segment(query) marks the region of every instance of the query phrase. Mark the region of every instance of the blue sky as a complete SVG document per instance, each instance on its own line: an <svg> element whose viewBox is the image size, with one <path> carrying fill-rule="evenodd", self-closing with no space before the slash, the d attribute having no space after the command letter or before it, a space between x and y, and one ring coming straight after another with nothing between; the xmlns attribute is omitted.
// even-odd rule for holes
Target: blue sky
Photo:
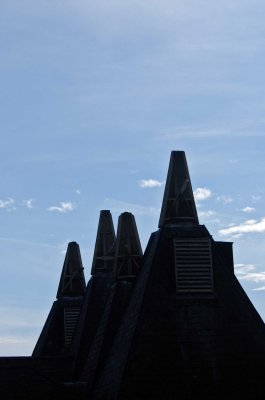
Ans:
<svg viewBox="0 0 265 400"><path fill-rule="evenodd" d="M171 150L185 150L201 223L205 224L215 239L233 241L237 277L261 315L265 319L265 164L264 160L265 112L265 50L264 0L242 0L215 2L208 0L140 0L103 0L98 2L86 0L22 0L2 0L0 4L0 128L1 136L0 159L0 247L1 253L0 314L0 355L25 355L31 352L55 297L68 240L76 240L80 245L87 280L89 276L100 209L111 209L115 225L119 214L126 210L135 214L143 249L152 231L156 230Z"/></svg>

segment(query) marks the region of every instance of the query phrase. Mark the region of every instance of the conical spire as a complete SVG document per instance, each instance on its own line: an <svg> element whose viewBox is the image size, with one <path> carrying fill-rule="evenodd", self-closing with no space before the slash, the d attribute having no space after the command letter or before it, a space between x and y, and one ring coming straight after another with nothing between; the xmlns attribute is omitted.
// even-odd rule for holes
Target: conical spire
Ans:
<svg viewBox="0 0 265 400"><path fill-rule="evenodd" d="M83 295L85 291L86 286L81 257L79 246L76 242L69 242L68 246L63 267L59 285L57 293L57 299L63 296L79 295Z"/></svg>
<svg viewBox="0 0 265 400"><path fill-rule="evenodd" d="M93 260L91 274L102 271L110 271L113 269L114 255L115 233L111 214L109 210L101 210L100 215L95 247Z"/></svg>
<svg viewBox="0 0 265 400"><path fill-rule="evenodd" d="M170 161L166 184L160 217L159 224L159 228L167 224L188 223L199 224L194 198L185 154L183 151L172 151Z"/></svg>
<svg viewBox="0 0 265 400"><path fill-rule="evenodd" d="M138 233L134 216L130 212L125 212L120 215L118 222L117 237L115 260L115 278L128 278L136 276L141 266L142 252L140 241Z"/></svg>

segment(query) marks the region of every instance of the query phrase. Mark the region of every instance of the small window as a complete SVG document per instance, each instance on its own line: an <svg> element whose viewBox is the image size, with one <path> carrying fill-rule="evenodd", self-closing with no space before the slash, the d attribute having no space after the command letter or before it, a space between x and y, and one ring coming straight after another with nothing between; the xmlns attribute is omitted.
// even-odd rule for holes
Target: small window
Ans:
<svg viewBox="0 0 265 400"><path fill-rule="evenodd" d="M176 276L176 283L177 293L208 293L213 291L212 267L211 240L208 238L191 238L189 239L174 239L175 258Z"/></svg>

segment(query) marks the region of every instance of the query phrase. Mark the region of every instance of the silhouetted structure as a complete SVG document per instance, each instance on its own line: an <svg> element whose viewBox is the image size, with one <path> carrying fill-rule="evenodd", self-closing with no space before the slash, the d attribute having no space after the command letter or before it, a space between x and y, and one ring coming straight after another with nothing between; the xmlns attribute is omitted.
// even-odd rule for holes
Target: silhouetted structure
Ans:
<svg viewBox="0 0 265 400"><path fill-rule="evenodd" d="M265 325L234 275L232 243L214 241L204 225L199 225L188 169L184 152L172 152L159 223L159 229L151 236L143 256L134 216L127 212L120 215L116 239L110 211L101 211L90 280L85 288L82 264L78 245L74 242L69 244L58 290L57 299L53 305L42 332L31 357L0 358L1 398L6 399L113 399L206 400L263 400L265 396Z"/></svg>

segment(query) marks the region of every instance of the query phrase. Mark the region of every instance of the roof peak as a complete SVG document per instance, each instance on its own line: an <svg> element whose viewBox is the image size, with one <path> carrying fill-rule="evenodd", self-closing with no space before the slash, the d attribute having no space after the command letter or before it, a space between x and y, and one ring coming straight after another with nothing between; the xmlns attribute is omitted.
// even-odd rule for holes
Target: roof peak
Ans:
<svg viewBox="0 0 265 400"><path fill-rule="evenodd" d="M72 295L83 295L85 291L86 286L81 257L79 246L75 241L68 243L68 245L66 253L57 294L57 299L63 296Z"/></svg>
<svg viewBox="0 0 265 400"><path fill-rule="evenodd" d="M172 151L171 154L165 189L158 228L165 226L163 225L176 224L199 224L190 178L185 153L184 151Z"/></svg>
<svg viewBox="0 0 265 400"><path fill-rule="evenodd" d="M92 275L96 273L96 272L111 271L113 270L114 256L114 248L116 237L113 223L112 216L109 210L101 210L100 213L99 221L96 240L91 272Z"/></svg>
<svg viewBox="0 0 265 400"><path fill-rule="evenodd" d="M115 258L115 278L132 278L136 276L140 270L142 257L143 255L140 241L136 224L135 219L133 214L129 212L125 212L120 215L118 222L117 236L117 240Z"/></svg>

